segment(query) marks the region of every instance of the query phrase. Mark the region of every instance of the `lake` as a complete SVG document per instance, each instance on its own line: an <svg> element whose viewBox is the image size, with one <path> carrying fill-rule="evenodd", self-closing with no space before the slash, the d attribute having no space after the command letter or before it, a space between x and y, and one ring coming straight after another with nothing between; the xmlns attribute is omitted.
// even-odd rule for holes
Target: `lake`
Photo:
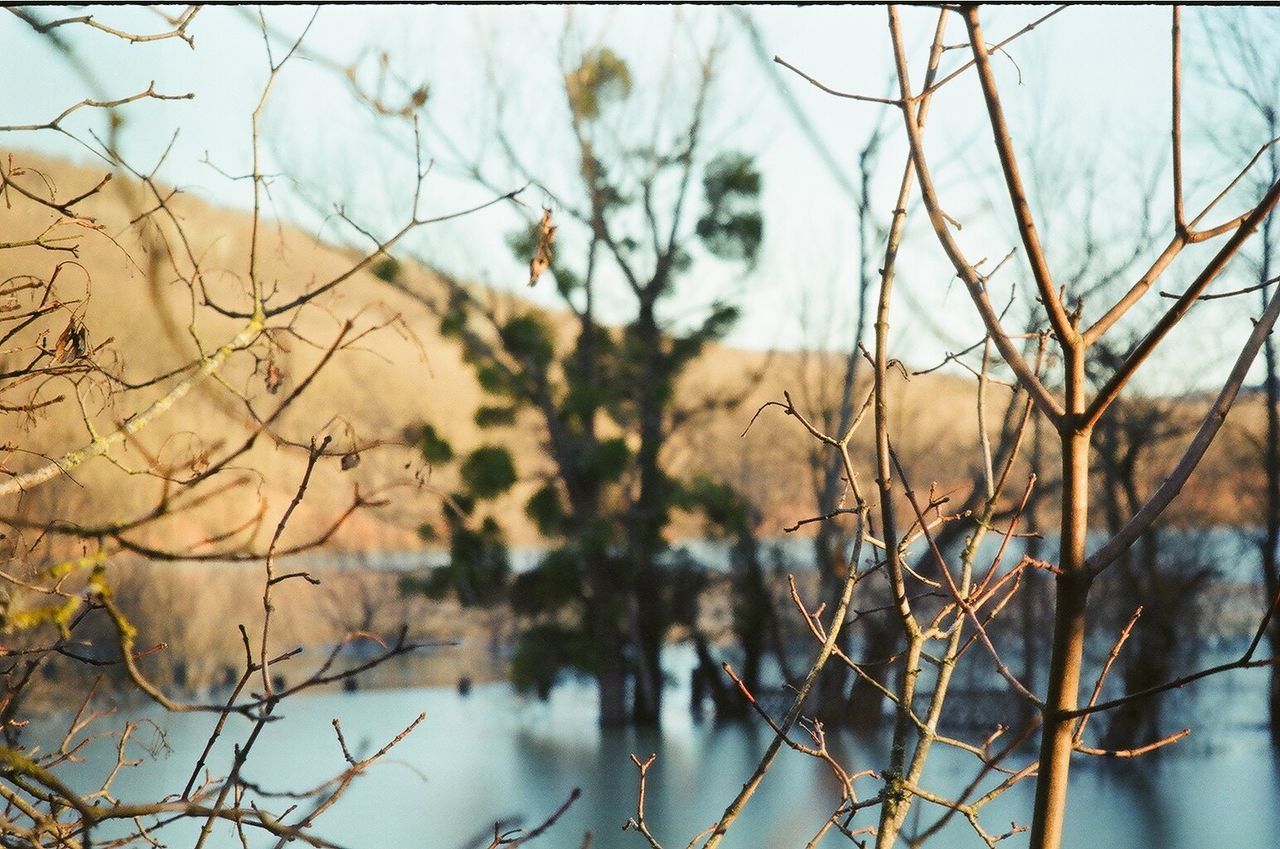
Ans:
<svg viewBox="0 0 1280 849"><path fill-rule="evenodd" d="M321 821L321 835L351 847L454 849L486 845L495 821L519 817L530 828L559 806L575 786L583 796L535 847L579 847L590 830L595 849L647 849L643 838L620 828L635 808L636 774L628 755L658 755L650 774L646 820L667 849L679 849L716 818L752 771L772 736L761 723L719 725L691 720L686 691L673 686L662 731L600 731L595 725L592 688L584 682L561 686L547 703L519 697L504 683L478 685L465 697L447 687L314 693L288 701L260 740L244 776L268 789L301 789L339 771L343 764L330 722L337 716L355 753L376 750L424 710L428 719L385 760L372 768ZM1177 697L1176 713L1213 718L1159 757L1118 764L1082 759L1074 772L1066 844L1071 849L1130 849L1134 847L1272 849L1280 845L1280 762L1269 746L1263 724L1265 671L1252 670L1214 678ZM786 749L723 845L741 848L803 847L838 802L835 784L823 766ZM169 715L147 708L131 712L163 728L169 751L144 753L159 740L156 729L143 724L131 753L147 763L121 777L115 788L125 801L155 798L182 787L215 719L206 715ZM924 786L952 793L971 779L976 761L969 755L936 746ZM995 834L1027 819L1033 787L1026 781L985 810L983 824ZM848 767L863 768L880 764L885 741L842 734L830 744ZM112 740L97 742L72 780L86 788L115 760ZM927 846L954 849L983 845L961 819ZM242 738L248 722L234 719L210 763L214 772L225 772L231 759L230 738ZM169 846L190 846L194 831L171 828L157 835ZM821 846L852 845L839 834L828 836ZM874 810L861 813L853 825L874 823ZM228 831L213 846L240 845ZM1000 845L1025 846L1025 834ZM926 825L939 809L922 808ZM1013 759L1018 766L1034 755L1029 751Z"/></svg>

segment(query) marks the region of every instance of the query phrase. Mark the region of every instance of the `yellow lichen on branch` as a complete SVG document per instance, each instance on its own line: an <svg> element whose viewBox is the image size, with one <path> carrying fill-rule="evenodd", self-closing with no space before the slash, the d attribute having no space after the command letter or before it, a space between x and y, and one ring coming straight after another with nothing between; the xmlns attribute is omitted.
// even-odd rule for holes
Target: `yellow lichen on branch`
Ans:
<svg viewBox="0 0 1280 849"><path fill-rule="evenodd" d="M89 459L108 454L114 446L124 441L126 437L140 431L189 393L201 379L218 371L233 352L249 345L263 330L263 319L256 315L242 331L227 344L221 347L211 356L204 358L196 371L179 382L167 393L141 412L131 417L118 429L31 471L15 476L0 486L0 497L25 492L81 465Z"/></svg>

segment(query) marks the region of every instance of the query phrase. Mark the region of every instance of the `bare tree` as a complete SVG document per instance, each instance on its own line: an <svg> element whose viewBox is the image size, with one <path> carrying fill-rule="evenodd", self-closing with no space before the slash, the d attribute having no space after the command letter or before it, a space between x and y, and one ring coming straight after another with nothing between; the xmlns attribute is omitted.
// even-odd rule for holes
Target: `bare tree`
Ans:
<svg viewBox="0 0 1280 849"><path fill-rule="evenodd" d="M1222 195L1191 219L1184 213L1181 153L1181 87L1179 11L1174 7L1172 83L1173 123L1172 225L1174 233L1164 251L1122 298L1083 328L1085 305L1079 297L1063 293L1055 282L1029 206L977 7L963 9L975 69L981 84L992 133L1028 265L1036 284L1044 315L1063 362L1063 395L1061 399L1045 385L1011 342L989 300L985 278L966 257L955 237L931 178L921 128L911 106L925 95L913 92L896 11L889 11L900 84L900 102L923 199L935 233L968 291L998 349L1038 408L1059 430L1062 461L1061 527L1054 632L1031 841L1033 847L1057 847L1061 842L1071 753L1077 747L1076 728L1079 719L1102 707L1078 708L1089 585L1149 528L1182 488L1220 427L1257 352L1280 312L1280 300L1273 300L1256 323L1218 397L1183 456L1163 484L1100 549L1088 553L1090 448L1096 425L1157 346L1215 280L1280 199L1280 183L1272 184L1255 206L1215 227L1202 224ZM1090 397L1085 369L1088 352L1150 289L1154 281L1186 246L1231 234L1182 295L1154 324Z"/></svg>
<svg viewBox="0 0 1280 849"><path fill-rule="evenodd" d="M368 756L352 754L335 719L333 744L346 763L332 776L301 790L248 781L244 771L282 703L307 690L345 681L421 645L402 625L374 655L351 660L348 633L314 668L298 668L298 648L280 645L281 585L320 583L286 558L324 544L353 516L384 503L382 493L351 486L349 505L325 516L307 516L315 488L348 489L342 478L378 440L362 442L336 421L298 421L290 413L321 371L389 323L366 315L332 321L325 340L309 315L406 235L431 222L419 209L425 169L419 166L401 227L324 278L302 281L268 265L273 248L266 197L270 177L260 154L260 125L273 89L308 33L310 24L278 48L264 31L266 66L259 101L248 121L253 163L240 182L251 192L252 213L242 249L210 255L208 237L188 226L186 199L156 178L163 161L140 169L123 149L119 129L133 103L191 98L154 83L139 92L99 95L107 77L67 34L74 29L138 46L171 40L193 41L199 6L172 15L156 9L157 31L134 30L101 13L50 19L39 9L8 10L74 68L93 95L52 108L53 118L0 127L3 136L61 133L94 154L97 173L78 171L69 186L15 152L0 167L6 233L0 251L13 271L0 285L0 411L3 415L3 611L0 772L0 830L10 846L156 845L179 821L197 825L196 846L263 835L276 844L334 845L317 831L316 822L368 768L423 721L413 718ZM239 666L223 697L205 702L174 695L186 674L156 667L165 647L136 625L128 590L148 592L138 561L257 564L256 592L236 599L235 620L222 622L240 644ZM113 671L129 691L169 712L209 714L214 728L184 782L147 801L123 802L114 786L137 762L131 757L134 723L115 725L95 704L100 670ZM147 304L171 311L173 298L150 298L160 280L183 293L188 318L166 356L153 356L146 343L163 319L148 315ZM220 420L204 433L183 432L173 421L211 384L237 415L234 430ZM97 788L73 788L68 767L102 735L113 737L115 763ZM50 744L28 730L29 705L56 704L70 716L65 735ZM132 305L140 330L106 338L93 306L102 298ZM292 458L291 474L278 481L243 469L261 439ZM233 715L250 721L228 763L213 751ZM190 518L220 501L231 518L211 530ZM105 110L107 132L81 132L71 118ZM109 202L107 183L120 188L124 204ZM284 357L295 344L309 356ZM190 587L183 603L200 598Z"/></svg>
<svg viewBox="0 0 1280 849"><path fill-rule="evenodd" d="M506 87L494 81L499 160L479 160L444 137L457 166L482 187L499 185L492 173L509 173L544 192L548 203L511 242L516 254L530 263L529 285L551 285L571 318L563 330L547 315L511 298L489 297L448 276L449 294L436 299L395 278L387 282L433 309L507 419L526 414L536 423L545 454L544 484L528 502L527 512L556 547L535 571L559 592L536 596L546 602L521 637L531 654L551 661L550 680L565 668L588 672L596 679L602 724L658 723L664 684L661 653L681 601L663 572L673 506L688 493L664 454L672 434L740 402L742 391L684 402L675 393L688 366L731 328L738 311L719 295L695 315L676 320L670 308L693 262L713 258L742 267L751 266L761 241L760 176L748 154L712 147L711 96L723 36L684 55L693 78L679 111L665 105L643 121L629 66L617 51L582 39L570 16L562 37L555 128L573 166L567 175L530 155ZM626 318L611 328L604 305L626 305Z"/></svg>
<svg viewBox="0 0 1280 849"><path fill-rule="evenodd" d="M1269 141L1198 214L1184 208L1179 10L1172 11L1171 237L1114 302L1103 284L1124 270L1099 257L1056 275L1018 163L992 56L1060 11L1053 9L1000 41L987 41L976 5L958 9L966 24L968 60L942 73L947 22L958 10L945 6L938 14L923 80L913 85L899 11L889 7L889 27L899 85L896 98L840 92L806 76L833 96L895 108L902 117L910 151L881 266L870 414L875 428L875 498L861 491L848 449L850 432L826 433L788 398L776 405L842 458L853 502L840 511L859 522L858 541L878 554L850 575L833 610L799 606L821 646L792 707L780 720L764 715L778 733L754 773L701 843L718 846L784 745L827 763L841 786L839 803L812 843L834 828L853 838L874 832L877 846L924 844L953 818L964 817L985 844L991 847L1024 827L998 835L985 830L981 808L1023 779L1035 776L1037 792L1029 831L1035 849L1061 845L1071 757L1073 753L1132 758L1184 738L1187 729L1124 749L1095 748L1085 738L1091 715L1121 709L1221 671L1275 664L1255 655L1280 601L1273 598L1248 647L1238 659L1197 670L1169 668L1171 677L1116 698L1102 699L1108 675L1128 643L1134 621L1122 628L1098 670L1089 699L1080 704L1091 586L1145 537L1180 492L1222 426L1251 365L1280 314L1280 299L1273 297L1243 335L1238 354L1216 397L1160 484L1146 493L1135 488L1131 453L1107 436L1127 411L1142 412L1125 391L1137 371L1201 298L1280 201L1280 183L1267 183L1244 210L1215 225L1205 220L1272 146ZM892 371L888 354L889 302L908 199L918 188L932 231L986 327L978 378L982 499L969 515L945 513L946 495L914 487L887 427ZM1036 284L1027 333L1012 333L992 291L993 269L969 259L956 234L960 226L944 209L924 140L926 116L934 96L965 74L976 76L1023 256L1019 264ZM888 580L906 654L898 660L901 679L884 695L894 703L895 727L887 764L878 765L879 792L858 797L853 782L864 775L838 763L827 749L821 725L801 720L804 698L828 660L859 666L839 653L838 633L847 623L851 597L861 580L881 572ZM1037 481L1011 487L1014 466L1033 417L1056 435L1061 474L1055 498L1060 526L1056 564L1024 556L1015 567L1001 566ZM1045 695L1031 691L1004 660L990 624L1011 603L1023 574L1033 568L1050 572L1055 581L1054 629ZM945 735L938 728L953 700L944 697L956 665L971 645L1031 710L1029 723L1011 736L1001 727L979 743ZM1189 286L1138 331L1134 344L1122 341L1132 322L1121 324L1185 248L1217 239L1223 243L1200 263ZM931 747L941 742L971 753L978 760L975 780L956 794L935 793L919 783ZM1097 449L1117 466L1113 530L1102 544L1089 551L1091 474ZM998 441L991 441L981 396L997 381L997 366L1011 370L1018 394ZM974 522L961 555L950 560L938 543L943 527L962 519ZM936 821L907 834L907 814L918 801L943 810ZM1038 733L1039 759L1005 767L1022 742ZM994 532L1001 538L997 557L979 567L977 551L983 535ZM853 817L864 808L879 808L877 825L854 828ZM656 846L639 806L631 824ZM789 736L799 723L813 740L803 744ZM910 543L924 543L924 563L915 562ZM992 773L1000 773L994 788L979 790ZM1090 310L1088 301L1106 298L1105 308ZM637 762L643 792L647 764ZM994 519L1003 510L1007 518L997 530Z"/></svg>

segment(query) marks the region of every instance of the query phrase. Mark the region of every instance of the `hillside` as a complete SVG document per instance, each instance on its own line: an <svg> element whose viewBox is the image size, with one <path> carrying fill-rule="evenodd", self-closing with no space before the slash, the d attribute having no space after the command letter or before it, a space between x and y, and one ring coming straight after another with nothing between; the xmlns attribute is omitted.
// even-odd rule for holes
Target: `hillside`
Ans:
<svg viewBox="0 0 1280 849"><path fill-rule="evenodd" d="M305 471L305 443L315 435L332 434L338 454L359 450L359 464L345 471L337 457L322 459L285 539L293 544L323 533L359 492L386 504L355 512L326 544L350 551L417 547L416 527L438 516L448 477L425 467L404 438L406 429L428 420L461 450L498 439L513 449L525 482L508 503L501 505L516 545L537 541L519 506L541 467L536 422L481 433L471 418L484 396L454 344L440 337L434 317L419 303L363 270L296 312L288 325L274 329L268 349L237 355L108 458L97 458L3 505L3 514L28 523L24 544L64 549L68 541L39 535L38 526L53 514L84 525L127 522L153 509L166 490L161 481L134 472L167 467L179 479L245 439L251 425L244 398L264 417L306 379L348 320L360 344L338 352L250 450L231 464L223 479L242 481L159 523L141 526L134 538L200 552L263 548ZM178 277L189 274L185 235L212 303L246 309L251 216L215 207L182 193L169 202L183 229L152 216L130 223L153 204L137 182L117 175L102 193L81 205L99 229L89 229L9 191L0 209L0 241L18 241L43 232L74 230L80 247L74 258L32 246L3 251L9 291L29 274L47 280L60 262L57 293L65 307L44 317L44 346L51 346L73 313L84 324L96 364L132 383L144 382L188 363L196 354L195 336L206 351L235 335L242 321L214 314ZM814 511L805 456L811 443L798 424L774 409L766 410L744 437L741 433L757 407L789 390L802 409L812 410L838 386L838 356L800 352L763 353L715 347L697 364L680 390L684 401L743 394L739 407L695 418L667 448L669 467L679 472L707 471L739 485L764 513L766 535ZM90 443L86 421L100 434L112 431L164 393L178 377L128 391L100 380L55 379L5 394L0 430L5 474L20 474ZM974 383L967 378L935 373L894 380L894 439L918 487L962 485L978 457ZM350 264L352 252L273 222L262 228L255 274L284 297L312 289ZM1226 436L1187 491L1198 522L1241 521L1250 481L1231 461L1260 417L1246 406L1233 414ZM65 198L97 183L104 173L22 152L0 152L30 170L21 185L47 184ZM427 297L441 293L443 284L429 269L408 268L408 284ZM13 371L31 354L12 345L0 352L0 370ZM11 409L19 397L51 403L29 412ZM1182 402L1173 416L1195 416L1200 403ZM855 453L866 459L869 423ZM997 417L1002 393L993 392L991 415ZM168 496L180 502L182 489L174 484ZM684 523L681 533L699 534L697 526Z"/></svg>

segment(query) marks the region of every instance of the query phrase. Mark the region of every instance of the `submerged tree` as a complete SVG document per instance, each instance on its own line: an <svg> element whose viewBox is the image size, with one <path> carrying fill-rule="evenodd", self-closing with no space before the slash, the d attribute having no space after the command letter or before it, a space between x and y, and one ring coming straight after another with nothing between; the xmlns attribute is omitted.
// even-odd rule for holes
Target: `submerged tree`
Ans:
<svg viewBox="0 0 1280 849"><path fill-rule="evenodd" d="M545 692L562 669L589 672L597 681L602 725L657 722L664 683L660 657L667 634L677 616L678 590L666 577L667 529L683 489L662 455L671 433L735 399L678 400L675 388L690 364L733 326L738 310L716 298L696 320L669 314L676 293L694 264L717 260L750 268L761 243L760 176L749 155L709 148L705 136L719 43L697 58L696 85L684 124L671 129L661 117L645 130L637 121L630 67L609 47L588 47L563 71L562 114L576 164L562 186L521 165L514 140L501 133L509 169L541 188L551 200L535 222L509 240L516 257L530 263L530 285L553 284L570 316L567 322L518 302L484 303L480 295L448 277L448 297L431 303L445 335L459 342L481 385L494 401L476 418L479 425L535 420L542 433L546 465L524 472L543 476L543 483L529 499L525 511L555 548L512 587L513 606L533 625L522 630L514 658L518 676ZM477 181L490 182L486 163L472 163L469 170ZM605 321L629 303L622 326ZM430 301L400 279L392 284Z"/></svg>
<svg viewBox="0 0 1280 849"><path fill-rule="evenodd" d="M1116 660L1125 692L1139 693L1173 678L1198 657L1197 647L1209 632L1198 615L1206 592L1218 571L1198 538L1205 536L1190 528L1167 527L1164 521L1147 528L1133 546L1120 555L1113 569L1099 578L1098 620L1092 629L1126 634L1124 652ZM1145 483L1162 447L1186 438L1189 424L1171 400L1145 398L1119 399L1110 414L1099 422L1094 445L1100 479L1096 494L1108 534L1119 533L1126 518L1136 512L1149 494ZM1115 751L1131 750L1168 735L1163 722L1167 692L1157 692L1149 698L1127 702L1108 715L1101 742L1104 748ZM1112 368L1118 360L1099 349L1099 361Z"/></svg>

